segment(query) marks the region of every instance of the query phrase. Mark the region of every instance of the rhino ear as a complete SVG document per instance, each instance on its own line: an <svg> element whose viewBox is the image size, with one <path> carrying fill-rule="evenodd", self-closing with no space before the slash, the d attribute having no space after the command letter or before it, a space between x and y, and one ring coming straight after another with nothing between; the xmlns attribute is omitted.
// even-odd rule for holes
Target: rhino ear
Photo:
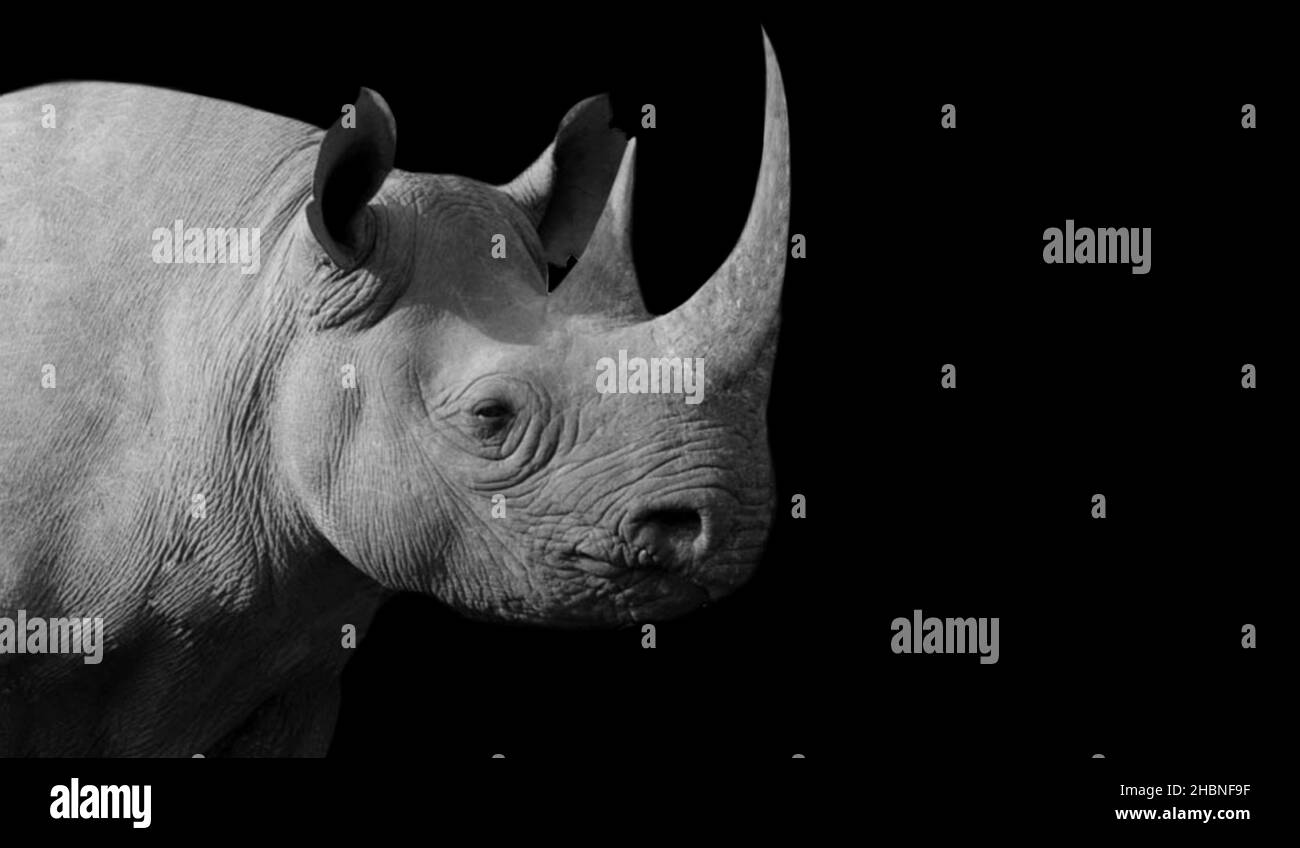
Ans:
<svg viewBox="0 0 1300 848"><path fill-rule="evenodd" d="M306 210L309 226L317 241L337 265L348 269L364 259L373 241L373 226L364 212L368 203L378 191L393 166L396 136L395 121L387 104L379 94L367 88L362 88L353 109L344 113L326 133L319 150L313 184L313 198Z"/></svg>
<svg viewBox="0 0 1300 848"><path fill-rule="evenodd" d="M607 94L583 100L571 109L560 123L555 139L535 162L510 184L499 187L522 207L537 229L549 264L565 268L570 257L580 257L604 208L606 197L618 172L627 139L623 132L610 126L613 113Z"/></svg>

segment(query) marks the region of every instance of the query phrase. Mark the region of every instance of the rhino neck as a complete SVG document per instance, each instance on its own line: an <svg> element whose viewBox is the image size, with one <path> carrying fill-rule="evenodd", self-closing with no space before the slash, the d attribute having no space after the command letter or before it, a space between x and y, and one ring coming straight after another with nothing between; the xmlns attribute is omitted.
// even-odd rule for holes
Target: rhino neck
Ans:
<svg viewBox="0 0 1300 848"><path fill-rule="evenodd" d="M300 332L292 263L295 225L310 194L314 153L322 131L239 107L136 86L69 84L5 96L18 114L58 101L66 132L44 132L35 121L0 126L0 146L13 153L0 207L0 354L0 433L0 607L105 620L103 664L77 666L75 679L55 664L32 665L21 681L6 669L0 682L50 693L29 709L0 692L0 728L17 727L33 750L120 753L197 751L229 729L198 722L218 697L250 709L295 682L336 672L351 652L340 650L340 627L351 624L362 632L382 598L375 584L342 559L306 519L276 463L272 415L284 359ZM247 275L236 264L154 262L150 234L179 220L183 227L260 228L258 271ZM137 727L128 750L104 750L108 727ZM87 704L85 723L46 720L74 702Z"/></svg>
<svg viewBox="0 0 1300 848"><path fill-rule="evenodd" d="M365 621L383 599L376 584L348 565L317 530L278 463L274 414L287 356L304 332L302 300L312 272L304 209L310 197L317 130L256 167L259 188L222 201L227 219L260 227L260 266L255 274L241 274L234 268L204 268L183 291L171 291L162 319L162 385L159 407L167 424L169 454L176 463L171 484L190 495L206 493L206 518L190 521L174 544L183 550L216 549L238 570L243 604L251 608L284 607L294 626L307 626L303 618L332 617L344 607Z"/></svg>

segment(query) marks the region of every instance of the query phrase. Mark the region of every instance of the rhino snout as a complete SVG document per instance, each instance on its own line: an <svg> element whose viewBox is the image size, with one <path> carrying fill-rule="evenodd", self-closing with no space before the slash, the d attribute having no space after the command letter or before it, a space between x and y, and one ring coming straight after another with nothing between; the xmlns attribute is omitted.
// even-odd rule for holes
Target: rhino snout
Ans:
<svg viewBox="0 0 1300 848"><path fill-rule="evenodd" d="M620 527L622 563L629 571L648 575L654 573L681 580L706 593L708 599L715 600L733 591L746 581L757 564L757 551L744 544L755 533L765 534L766 522L760 514L737 510L734 504L725 504L706 497L651 501L630 509Z"/></svg>
<svg viewBox="0 0 1300 848"><path fill-rule="evenodd" d="M694 563L708 556L712 533L706 531L706 523L701 511L692 507L667 506L644 508L627 521L629 543L633 553L631 564L635 567L657 567L673 571L688 571ZM711 530L715 522L711 517L707 525Z"/></svg>

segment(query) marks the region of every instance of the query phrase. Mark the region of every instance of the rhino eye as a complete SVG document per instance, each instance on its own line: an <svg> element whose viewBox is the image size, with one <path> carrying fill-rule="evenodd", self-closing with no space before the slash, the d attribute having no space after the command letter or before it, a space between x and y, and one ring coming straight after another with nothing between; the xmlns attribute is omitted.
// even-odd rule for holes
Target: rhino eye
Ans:
<svg viewBox="0 0 1300 848"><path fill-rule="evenodd" d="M508 403L498 400L484 400L475 404L470 413L471 427L476 437L486 442L496 442L504 437L514 418L514 410Z"/></svg>
<svg viewBox="0 0 1300 848"><path fill-rule="evenodd" d="M512 411L508 405L499 401L482 401L473 408L473 416L479 421L484 423L504 421L512 416Z"/></svg>

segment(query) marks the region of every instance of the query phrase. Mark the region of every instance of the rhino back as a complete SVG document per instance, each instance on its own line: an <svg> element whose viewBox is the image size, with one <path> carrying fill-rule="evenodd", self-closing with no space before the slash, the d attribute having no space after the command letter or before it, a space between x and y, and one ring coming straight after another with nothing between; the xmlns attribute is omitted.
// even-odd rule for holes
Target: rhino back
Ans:
<svg viewBox="0 0 1300 848"><path fill-rule="evenodd" d="M295 214L309 198L312 165L321 130L291 120L197 96L105 82L48 85L0 97L0 363L0 609L37 608L44 614L106 615L128 620L145 602L164 560L212 559L213 548L236 547L218 524L199 531L185 525L194 492L230 506L236 477L249 487L259 458L252 430L276 327L278 257ZM241 276L238 264L158 264L152 258L152 233L180 219L189 227L260 227L261 271ZM213 573L204 582L239 594L240 575ZM54 127L41 124L45 103L54 106Z"/></svg>

